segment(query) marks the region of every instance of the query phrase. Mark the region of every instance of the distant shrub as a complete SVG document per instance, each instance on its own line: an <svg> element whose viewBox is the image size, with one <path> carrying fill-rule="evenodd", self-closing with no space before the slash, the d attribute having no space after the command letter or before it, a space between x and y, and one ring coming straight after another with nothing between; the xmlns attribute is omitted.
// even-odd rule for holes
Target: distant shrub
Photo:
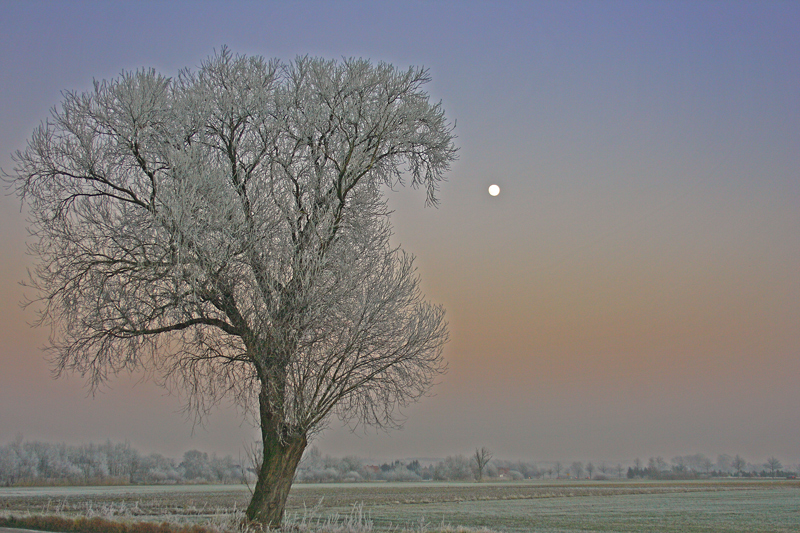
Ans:
<svg viewBox="0 0 800 533"><path fill-rule="evenodd" d="M363 478L359 472L355 471L350 471L343 474L341 478L343 482L358 482L363 481Z"/></svg>
<svg viewBox="0 0 800 533"><path fill-rule="evenodd" d="M401 465L401 466L395 468L386 472L382 473L381 478L387 481L397 482L420 481L421 477L416 473Z"/></svg>

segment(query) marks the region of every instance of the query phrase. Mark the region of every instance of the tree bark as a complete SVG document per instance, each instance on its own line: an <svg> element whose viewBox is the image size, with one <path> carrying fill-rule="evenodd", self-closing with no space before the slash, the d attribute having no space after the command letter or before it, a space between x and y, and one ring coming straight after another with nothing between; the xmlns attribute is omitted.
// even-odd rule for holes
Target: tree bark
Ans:
<svg viewBox="0 0 800 533"><path fill-rule="evenodd" d="M306 435L286 437L281 441L276 423L271 423L266 426L262 423L263 456L252 498L246 512L247 519L271 528L277 528L281 526L286 503L296 470L307 444Z"/></svg>

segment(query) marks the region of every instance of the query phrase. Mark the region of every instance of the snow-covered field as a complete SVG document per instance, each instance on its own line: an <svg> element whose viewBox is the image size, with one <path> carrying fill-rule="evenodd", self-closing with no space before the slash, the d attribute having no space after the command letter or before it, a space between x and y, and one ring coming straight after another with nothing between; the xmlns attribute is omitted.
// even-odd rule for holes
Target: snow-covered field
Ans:
<svg viewBox="0 0 800 533"><path fill-rule="evenodd" d="M313 509L320 517L337 513L343 516L359 505L377 531L407 526L422 531L420 524L484 527L497 531L575 532L581 531L648 532L779 532L800 531L800 482L796 481L719 481L588 482L418 483L296 484L290 497L288 515L302 516ZM170 486L0 488L0 513L10 514L37 513L87 514L133 519L201 520L242 509L251 496L246 487L231 485L182 485Z"/></svg>

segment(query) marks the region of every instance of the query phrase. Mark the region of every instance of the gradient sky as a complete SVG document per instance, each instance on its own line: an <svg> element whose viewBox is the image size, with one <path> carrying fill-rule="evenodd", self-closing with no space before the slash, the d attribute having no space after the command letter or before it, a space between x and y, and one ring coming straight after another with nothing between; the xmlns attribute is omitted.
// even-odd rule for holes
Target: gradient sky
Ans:
<svg viewBox="0 0 800 533"><path fill-rule="evenodd" d="M121 70L152 66L169 76L198 63L224 44L236 52L290 60L301 54L329 57L355 56L429 68L434 79L427 89L456 123L460 156L441 192L441 208L424 208L420 191L402 190L390 196L397 242L416 255L427 297L446 306L452 339L444 352L450 369L430 396L408 410L406 428L388 434L345 430L336 422L315 442L324 453L378 458L443 457L487 445L499 459L631 461L636 457L737 453L754 464L774 455L788 464L800 461L800 3L790 1L538 2L66 2L0 2L0 167L12 171L11 152L21 148L64 90L87 90L95 79L115 77ZM48 332L28 327L35 314L19 307L27 268L25 220L15 197L0 198L0 445L15 436L73 443L128 440L141 451L178 456L190 448L234 455L257 434L225 406L196 428L180 413L181 401L137 376L121 376L92 398L78 375L52 380L41 349ZM503 189L496 199L485 192L493 182Z"/></svg>

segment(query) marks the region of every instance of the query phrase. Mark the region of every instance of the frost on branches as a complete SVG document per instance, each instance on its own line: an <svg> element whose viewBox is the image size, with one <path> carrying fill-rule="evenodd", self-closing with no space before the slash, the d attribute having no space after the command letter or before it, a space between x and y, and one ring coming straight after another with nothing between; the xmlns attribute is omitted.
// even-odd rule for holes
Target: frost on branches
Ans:
<svg viewBox="0 0 800 533"><path fill-rule="evenodd" d="M437 188L456 153L453 130L439 104L433 104L422 87L429 79L426 69L400 69L355 58L338 62L306 57L287 63L234 55L224 48L193 71L185 70L172 80L151 70L123 73L119 78L95 83L93 92L64 94L64 101L34 133L25 151L15 153L15 172L4 175L28 207L36 267L30 283L37 289L41 323L53 328L51 355L57 372L74 371L86 377L93 388L120 371L146 368L187 393L190 408L201 414L226 396L254 414L262 430L263 456L256 489L247 514L249 519L279 526L293 474L310 437L334 414L342 419L379 426L394 426L397 407L420 398L444 369L441 350L448 336L443 308L424 301L411 256L390 244L391 229L382 188L406 183L425 190L427 204L436 204Z"/></svg>

